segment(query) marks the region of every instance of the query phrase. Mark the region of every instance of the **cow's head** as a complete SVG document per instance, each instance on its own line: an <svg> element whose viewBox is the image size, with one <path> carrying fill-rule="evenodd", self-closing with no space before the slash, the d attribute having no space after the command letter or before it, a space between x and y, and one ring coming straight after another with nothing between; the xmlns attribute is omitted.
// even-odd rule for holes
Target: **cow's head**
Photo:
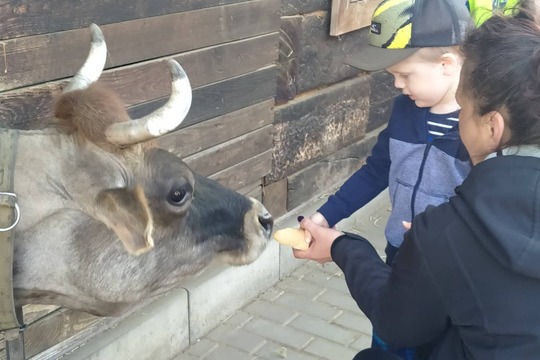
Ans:
<svg viewBox="0 0 540 360"><path fill-rule="evenodd" d="M217 258L234 265L248 264L256 259L264 250L272 232L273 218L260 202L225 188L216 182L196 174L177 156L156 146L152 140L177 128L187 114L191 104L191 88L185 72L176 61L168 60L172 81L172 93L167 103L152 113L139 119L131 119L117 95L96 83L105 64L106 48L102 32L96 25L91 25L92 45L88 59L64 90L55 105L55 120L62 134L51 140L29 136L19 143L36 149L18 149L20 165L16 174L19 183L21 206L28 216L18 225L15 268L15 291L19 303L51 303L103 315L111 314L140 299L158 294L175 286L183 277L197 273ZM58 154L55 165L45 162L34 153L45 146ZM45 167L46 179L36 181L28 168ZM54 258L55 267L46 263ZM31 161L40 161L42 165L30 164Z"/></svg>
<svg viewBox="0 0 540 360"><path fill-rule="evenodd" d="M175 60L168 60L172 82L171 96L166 104L147 116L137 119L131 119L117 95L96 83L104 66L106 57L106 45L101 30L94 23L90 27L92 37L91 50L85 64L65 88L55 105L55 116L58 127L77 138L80 143L91 142L103 149L123 158L129 171L129 183L124 187L102 190L95 200L95 216L114 231L130 254L139 255L153 248L157 239L164 238L174 238L181 234L188 234L195 244L219 239L217 246L229 263L236 264L249 263L259 255L272 231L273 218L257 200L250 200L220 186L215 182L195 175L183 161L167 151L154 147L151 140L174 130L185 119L191 104L192 94L189 79L181 66ZM237 241L244 238L249 241Z"/></svg>

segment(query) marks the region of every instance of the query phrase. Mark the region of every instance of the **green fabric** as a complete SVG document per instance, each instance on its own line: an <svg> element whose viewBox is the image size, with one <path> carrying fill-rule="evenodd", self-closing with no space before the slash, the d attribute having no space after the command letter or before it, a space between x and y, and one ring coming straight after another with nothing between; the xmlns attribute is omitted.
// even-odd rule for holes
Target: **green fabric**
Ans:
<svg viewBox="0 0 540 360"><path fill-rule="evenodd" d="M468 0L468 6L472 16L475 22L476 26L479 26L496 12L501 12L508 15L512 14L517 7L520 0Z"/></svg>

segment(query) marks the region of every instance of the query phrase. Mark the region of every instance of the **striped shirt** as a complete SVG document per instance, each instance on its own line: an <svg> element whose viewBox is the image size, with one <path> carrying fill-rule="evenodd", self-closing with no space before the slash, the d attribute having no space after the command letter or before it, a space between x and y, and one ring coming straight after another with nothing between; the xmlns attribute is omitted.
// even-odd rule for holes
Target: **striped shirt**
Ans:
<svg viewBox="0 0 540 360"><path fill-rule="evenodd" d="M429 113L427 120L427 127L429 135L430 140L445 135L458 125L459 120L458 116L459 112L458 111L448 114L437 114Z"/></svg>

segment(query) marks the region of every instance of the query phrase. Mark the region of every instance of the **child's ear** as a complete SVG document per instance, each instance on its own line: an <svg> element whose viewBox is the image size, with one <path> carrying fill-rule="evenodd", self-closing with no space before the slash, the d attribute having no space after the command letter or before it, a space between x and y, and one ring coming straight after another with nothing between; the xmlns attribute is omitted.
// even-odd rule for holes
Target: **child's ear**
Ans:
<svg viewBox="0 0 540 360"><path fill-rule="evenodd" d="M444 75L451 76L458 74L460 74L462 61L460 57L456 54L452 53L446 53L441 56L441 63Z"/></svg>

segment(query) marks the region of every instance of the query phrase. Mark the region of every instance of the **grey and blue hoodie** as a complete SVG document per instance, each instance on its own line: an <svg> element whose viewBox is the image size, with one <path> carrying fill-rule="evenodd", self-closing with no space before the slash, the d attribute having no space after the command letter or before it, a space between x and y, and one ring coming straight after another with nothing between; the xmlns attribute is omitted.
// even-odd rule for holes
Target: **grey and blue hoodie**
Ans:
<svg viewBox="0 0 540 360"><path fill-rule="evenodd" d="M402 242L405 230L401 221L411 221L413 216L423 212L428 205L438 205L448 201L449 197L453 196L455 187L460 185L471 169L471 165L468 154L459 137L458 124L458 112L441 115L429 113L429 108L419 108L408 96L400 95L394 101L392 112L387 128L380 133L371 154L366 160L366 164L351 176L341 187L318 211L322 214L331 226L351 215L370 201L388 187L392 206L392 211L385 230L386 238L391 245L399 247Z"/></svg>

